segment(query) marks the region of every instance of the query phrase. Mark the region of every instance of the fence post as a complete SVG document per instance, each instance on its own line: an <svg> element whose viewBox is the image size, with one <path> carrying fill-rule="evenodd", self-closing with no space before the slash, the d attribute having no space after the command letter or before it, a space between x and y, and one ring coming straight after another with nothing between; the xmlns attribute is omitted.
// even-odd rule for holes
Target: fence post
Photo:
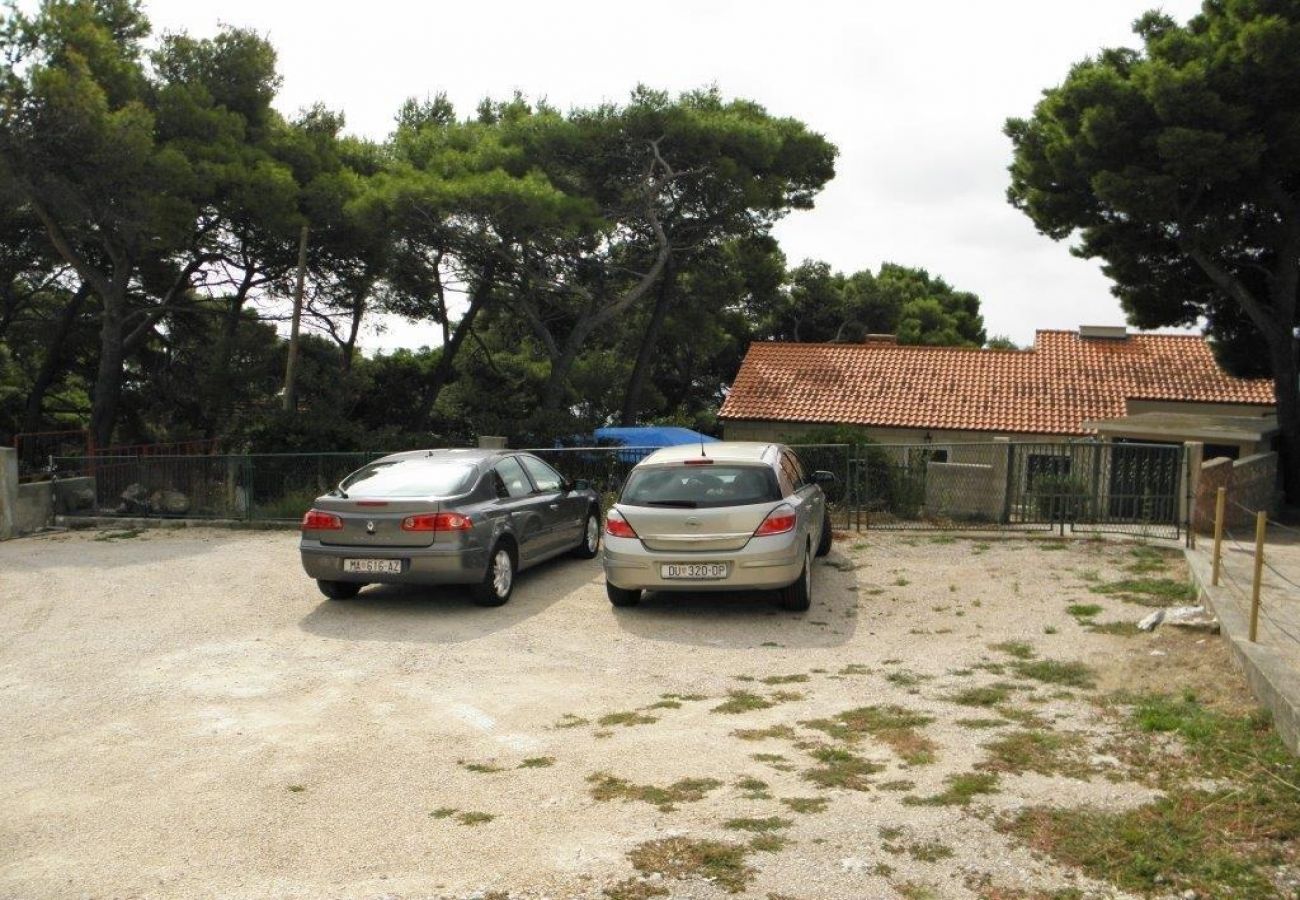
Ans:
<svg viewBox="0 0 1300 900"><path fill-rule="evenodd" d="M1215 512L1214 538L1212 558L1212 577L1211 582L1212 586L1218 586L1220 577L1221 559L1221 549L1226 507L1226 487L1220 486L1217 490Z"/></svg>
<svg viewBox="0 0 1300 900"><path fill-rule="evenodd" d="M1256 529L1254 566L1249 634L1249 639L1252 643L1257 641L1257 630L1259 614L1264 547L1267 527L1267 512L1262 510L1257 512L1256 521Z"/></svg>

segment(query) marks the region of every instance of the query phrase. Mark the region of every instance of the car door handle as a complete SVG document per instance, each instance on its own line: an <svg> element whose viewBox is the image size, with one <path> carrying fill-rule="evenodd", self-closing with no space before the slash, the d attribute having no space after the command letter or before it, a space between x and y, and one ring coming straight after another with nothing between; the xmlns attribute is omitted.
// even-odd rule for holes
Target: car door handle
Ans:
<svg viewBox="0 0 1300 900"><path fill-rule="evenodd" d="M559 507L559 503L552 503L548 505L551 510L557 510Z"/></svg>

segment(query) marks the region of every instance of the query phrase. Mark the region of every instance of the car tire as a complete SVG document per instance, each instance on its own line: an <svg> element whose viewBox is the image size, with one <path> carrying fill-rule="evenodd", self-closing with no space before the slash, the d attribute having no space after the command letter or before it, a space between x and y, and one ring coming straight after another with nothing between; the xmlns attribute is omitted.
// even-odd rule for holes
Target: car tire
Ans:
<svg viewBox="0 0 1300 900"><path fill-rule="evenodd" d="M806 611L810 608L811 598L811 555L805 550L804 563L798 578L780 591L780 606L786 610L798 612Z"/></svg>
<svg viewBox="0 0 1300 900"><path fill-rule="evenodd" d="M606 588L608 599L613 606L623 608L636 606L640 600L643 592L639 589L623 589L606 582Z"/></svg>
<svg viewBox="0 0 1300 900"><path fill-rule="evenodd" d="M507 543L497 543L491 552L483 580L473 588L474 601L480 606L489 607L501 606L508 602L512 593L517 573L517 561L512 546Z"/></svg>
<svg viewBox="0 0 1300 900"><path fill-rule="evenodd" d="M588 513L584 521L582 537L578 546L572 551L572 555L581 559L594 559L598 554L600 549L601 531L601 522L599 512L593 507Z"/></svg>
<svg viewBox="0 0 1300 900"><path fill-rule="evenodd" d="M833 534L831 519L828 509L824 513L822 531L816 551L816 557L824 557L832 550Z"/></svg>
<svg viewBox="0 0 1300 900"><path fill-rule="evenodd" d="M330 600L349 600L355 598L364 585L360 583L328 580L317 580L318 587L323 595Z"/></svg>

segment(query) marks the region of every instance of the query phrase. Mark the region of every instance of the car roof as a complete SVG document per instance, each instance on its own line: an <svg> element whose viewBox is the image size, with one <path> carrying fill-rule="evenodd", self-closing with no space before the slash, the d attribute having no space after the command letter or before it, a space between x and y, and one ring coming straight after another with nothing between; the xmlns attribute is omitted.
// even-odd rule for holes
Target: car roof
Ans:
<svg viewBox="0 0 1300 900"><path fill-rule="evenodd" d="M718 462L752 463L769 461L770 456L776 452L778 445L767 442L722 441L713 443L699 444L685 444L658 450L646 457L639 465L654 465L679 463L704 456Z"/></svg>
<svg viewBox="0 0 1300 900"><path fill-rule="evenodd" d="M387 455L375 461L390 462L426 459L437 462L451 462L456 461L475 464L523 452L517 450L486 448L436 448L401 452Z"/></svg>

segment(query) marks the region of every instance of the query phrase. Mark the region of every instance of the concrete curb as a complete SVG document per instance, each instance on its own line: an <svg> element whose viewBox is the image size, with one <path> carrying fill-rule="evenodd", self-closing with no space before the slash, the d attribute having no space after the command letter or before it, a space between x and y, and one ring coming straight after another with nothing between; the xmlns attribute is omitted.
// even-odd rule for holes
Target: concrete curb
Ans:
<svg viewBox="0 0 1300 900"><path fill-rule="evenodd" d="M1295 663L1267 646L1249 641L1249 614L1228 593L1226 587L1211 587L1211 565L1208 555L1190 550L1184 550L1190 573L1204 603L1216 614L1221 624L1221 633L1228 643L1235 661L1242 670L1254 695L1272 714L1276 730L1286 745L1294 752L1300 754L1300 672Z"/></svg>
<svg viewBox="0 0 1300 900"><path fill-rule="evenodd" d="M240 530L296 530L299 525L298 520L266 521L251 521L230 519L169 518L57 515L54 525L72 530L91 529L174 529L207 527Z"/></svg>

